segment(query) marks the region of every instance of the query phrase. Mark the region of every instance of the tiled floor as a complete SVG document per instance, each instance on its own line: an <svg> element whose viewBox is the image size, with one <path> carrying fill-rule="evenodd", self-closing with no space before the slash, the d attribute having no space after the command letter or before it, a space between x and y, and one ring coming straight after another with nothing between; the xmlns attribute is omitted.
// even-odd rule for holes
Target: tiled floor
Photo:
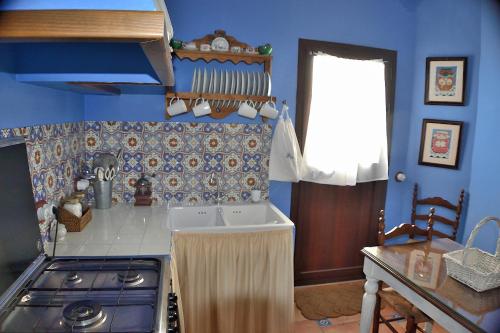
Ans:
<svg viewBox="0 0 500 333"><path fill-rule="evenodd" d="M297 333L359 333L359 328L360 314L349 316L334 318L330 318L321 322L312 320L307 320L302 314L298 308L295 308L295 315L294 332ZM385 317L391 317L397 313L391 308L387 306L382 311L382 315ZM404 333L405 331L405 322L403 319L402 321L394 322L394 326L399 332ZM447 333L447 331L435 323L432 332L435 333ZM392 333L385 325L381 325L379 331L381 333Z"/></svg>

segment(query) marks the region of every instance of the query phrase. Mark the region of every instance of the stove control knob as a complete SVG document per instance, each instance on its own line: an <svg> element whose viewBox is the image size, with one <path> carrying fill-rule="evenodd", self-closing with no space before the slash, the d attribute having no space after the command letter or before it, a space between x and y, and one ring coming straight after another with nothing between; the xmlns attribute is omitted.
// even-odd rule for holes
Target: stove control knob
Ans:
<svg viewBox="0 0 500 333"><path fill-rule="evenodd" d="M176 312L178 308L177 304L173 303L171 303L168 305L168 309L169 313L172 312Z"/></svg>
<svg viewBox="0 0 500 333"><path fill-rule="evenodd" d="M177 327L169 327L167 331L167 333L178 333L179 331Z"/></svg>
<svg viewBox="0 0 500 333"><path fill-rule="evenodd" d="M169 302L176 302L177 300L177 295L174 293L170 293L169 292L168 297Z"/></svg>
<svg viewBox="0 0 500 333"><path fill-rule="evenodd" d="M168 313L168 322L174 322L178 319L178 315L176 311L172 311Z"/></svg>

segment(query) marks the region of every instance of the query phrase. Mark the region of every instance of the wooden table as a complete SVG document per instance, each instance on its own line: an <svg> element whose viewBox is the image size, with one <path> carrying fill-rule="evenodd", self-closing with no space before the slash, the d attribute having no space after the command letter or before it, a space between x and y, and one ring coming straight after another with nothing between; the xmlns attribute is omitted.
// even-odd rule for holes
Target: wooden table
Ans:
<svg viewBox="0 0 500 333"><path fill-rule="evenodd" d="M442 254L463 248L460 244L448 239L438 239L434 240L400 245L369 247L364 248L362 252L365 256L363 270L367 279L363 301L360 328L361 333L370 333L379 281L383 281L438 323L450 332L456 333L467 332L477 332L500 333L500 288L480 293L447 276L445 263Z"/></svg>

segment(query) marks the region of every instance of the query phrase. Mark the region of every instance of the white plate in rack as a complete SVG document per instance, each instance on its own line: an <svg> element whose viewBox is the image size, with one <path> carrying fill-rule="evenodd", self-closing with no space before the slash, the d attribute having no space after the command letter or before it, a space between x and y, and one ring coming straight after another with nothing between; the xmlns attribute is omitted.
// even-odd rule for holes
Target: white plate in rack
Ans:
<svg viewBox="0 0 500 333"><path fill-rule="evenodd" d="M236 92L236 72L232 71L230 72L231 80L230 78L231 83L230 94L235 94Z"/></svg>
<svg viewBox="0 0 500 333"><path fill-rule="evenodd" d="M262 74L261 72L257 72L257 86L256 95L261 96L262 94L263 89L262 82Z"/></svg>
<svg viewBox="0 0 500 333"><path fill-rule="evenodd" d="M221 69L220 75L220 79L219 81L220 83L218 91L219 94L224 94L225 80L225 76L223 71Z"/></svg>
<svg viewBox="0 0 500 333"><path fill-rule="evenodd" d="M202 73L201 69L198 70L197 79L196 92L199 93L203 92L202 91Z"/></svg>
<svg viewBox="0 0 500 333"><path fill-rule="evenodd" d="M267 73L263 73L263 78L262 76L263 81L263 85L262 96L267 96L268 85L267 78Z"/></svg>
<svg viewBox="0 0 500 333"><path fill-rule="evenodd" d="M226 71L221 70L221 79L220 94L225 94L226 79L225 72ZM219 106L223 106L224 104L224 100L221 100L219 104Z"/></svg>
<svg viewBox="0 0 500 333"><path fill-rule="evenodd" d="M245 77L246 84L246 88L245 95L250 95L251 93L251 77L250 72L246 72L246 79Z"/></svg>
<svg viewBox="0 0 500 333"><path fill-rule="evenodd" d="M205 93L208 91L208 76L206 68L205 67L203 74L203 82L202 91L200 92Z"/></svg>
<svg viewBox="0 0 500 333"><path fill-rule="evenodd" d="M240 94L240 82L239 71L236 71L234 72L235 76L235 89L234 94Z"/></svg>
<svg viewBox="0 0 500 333"><path fill-rule="evenodd" d="M197 92L195 91L196 87L197 71L197 68L195 68L193 72L192 83L191 88L191 92Z"/></svg>
<svg viewBox="0 0 500 333"><path fill-rule="evenodd" d="M247 89L246 74L245 72L241 72L241 85L240 89L241 95L247 95L246 90Z"/></svg>
<svg viewBox="0 0 500 333"><path fill-rule="evenodd" d="M213 89L212 93L217 93L218 81L218 74L216 70L214 68L213 75L214 76L213 83Z"/></svg>
<svg viewBox="0 0 500 333"><path fill-rule="evenodd" d="M231 85L230 78L231 80L230 71L229 73L226 69L225 74L225 85L224 94L229 95L230 93ZM223 106L229 106L229 101L225 101L223 104Z"/></svg>
<svg viewBox="0 0 500 333"><path fill-rule="evenodd" d="M271 96L271 90L272 92L271 87L272 89L271 84L272 86L271 78L270 74L266 72L265 74L266 74L267 89L266 96Z"/></svg>
<svg viewBox="0 0 500 333"><path fill-rule="evenodd" d="M224 94L230 94L230 73L227 71L225 71L225 78L226 76L225 83L225 87Z"/></svg>
<svg viewBox="0 0 500 333"><path fill-rule="evenodd" d="M258 74L257 72L253 72L252 75L252 95L257 95L258 88L257 84L258 78Z"/></svg>
<svg viewBox="0 0 500 333"><path fill-rule="evenodd" d="M214 80L213 69L210 74L208 89L208 93L211 94L213 91L213 78Z"/></svg>

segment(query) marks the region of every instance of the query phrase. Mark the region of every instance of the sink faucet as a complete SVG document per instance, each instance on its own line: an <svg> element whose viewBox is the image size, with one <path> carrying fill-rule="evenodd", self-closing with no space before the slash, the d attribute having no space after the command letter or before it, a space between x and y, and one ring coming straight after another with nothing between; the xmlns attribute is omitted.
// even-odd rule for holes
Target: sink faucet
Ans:
<svg viewBox="0 0 500 333"><path fill-rule="evenodd" d="M208 184L212 186L216 185L217 186L217 190L215 194L213 194L213 198L215 203L218 205L220 205L222 203L225 196L220 190L220 176L216 176L218 175L214 172L213 171L210 175L208 182Z"/></svg>

